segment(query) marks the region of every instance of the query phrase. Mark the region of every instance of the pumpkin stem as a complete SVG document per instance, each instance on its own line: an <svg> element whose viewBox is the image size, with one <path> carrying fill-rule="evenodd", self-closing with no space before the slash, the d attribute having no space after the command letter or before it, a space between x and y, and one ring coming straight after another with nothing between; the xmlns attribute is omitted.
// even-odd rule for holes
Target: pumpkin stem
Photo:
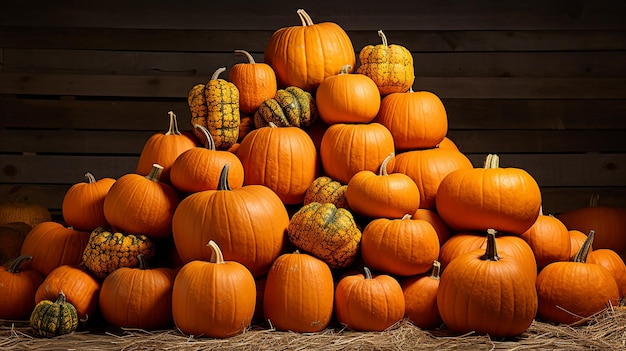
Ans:
<svg viewBox="0 0 626 351"><path fill-rule="evenodd" d="M487 232L487 242L485 254L480 257L481 260L499 261L499 257L497 253L496 242L495 238L496 236L496 230L492 229L488 229Z"/></svg>
<svg viewBox="0 0 626 351"><path fill-rule="evenodd" d="M223 166L223 167L219 177L217 190L232 190L229 184L228 177L229 169L229 165L228 163Z"/></svg>
<svg viewBox="0 0 626 351"><path fill-rule="evenodd" d="M383 160L379 169L379 176L387 176L389 175L387 169L388 163L391 161L395 154L392 152Z"/></svg>
<svg viewBox="0 0 626 351"><path fill-rule="evenodd" d="M253 57L248 51L242 50L237 50L233 51L237 54L240 54L245 56L250 64L254 64L256 63Z"/></svg>
<svg viewBox="0 0 626 351"><path fill-rule="evenodd" d="M219 264L223 264L225 263L222 251L221 250L215 241L211 240L210 240L207 245L208 246L212 249L212 253L211 258L209 262Z"/></svg>
<svg viewBox="0 0 626 351"><path fill-rule="evenodd" d="M489 154L486 158L484 164L484 168L487 169L492 169L499 168L499 156L495 154Z"/></svg>
<svg viewBox="0 0 626 351"><path fill-rule="evenodd" d="M412 215L410 214L406 214L400 219L404 220L413 218L412 217Z"/></svg>
<svg viewBox="0 0 626 351"><path fill-rule="evenodd" d="M12 262L9 267L7 271L10 273L18 273L22 271L21 268L21 264L24 262L32 259L32 255L21 255Z"/></svg>
<svg viewBox="0 0 626 351"><path fill-rule="evenodd" d="M146 178L152 181L158 182L160 178L162 172L164 168L160 165L155 163L155 164L152 165L152 168L150 172L146 177L145 175Z"/></svg>
<svg viewBox="0 0 626 351"><path fill-rule="evenodd" d="M431 273L430 278L438 280L440 279L441 269L441 264L439 261L435 260L433 263Z"/></svg>
<svg viewBox="0 0 626 351"><path fill-rule="evenodd" d="M274 128L278 128L278 127L274 122L270 121L269 123L268 121L268 127Z"/></svg>
<svg viewBox="0 0 626 351"><path fill-rule="evenodd" d="M84 175L87 181L87 183L92 184L96 182L96 180L94 176L89 172L86 172L85 175Z"/></svg>
<svg viewBox="0 0 626 351"><path fill-rule="evenodd" d="M222 72L226 71L226 67L221 67L217 69L216 69L211 77L211 80L217 80L219 76Z"/></svg>
<svg viewBox="0 0 626 351"><path fill-rule="evenodd" d="M586 263L588 254L591 249L595 234L595 230L590 230L590 231L586 239L581 246L581 247L572 260L574 262Z"/></svg>
<svg viewBox="0 0 626 351"><path fill-rule="evenodd" d="M599 200L600 196L598 193L594 193L590 198L589 207L597 207L599 203Z"/></svg>
<svg viewBox="0 0 626 351"><path fill-rule="evenodd" d="M342 66L340 70L339 74L349 74L352 69L352 65L348 64Z"/></svg>
<svg viewBox="0 0 626 351"><path fill-rule="evenodd" d="M139 254L138 253L137 258L139 262L139 269L143 270L147 270L151 268L150 267L146 258L143 254Z"/></svg>
<svg viewBox="0 0 626 351"><path fill-rule="evenodd" d="M174 111L170 111L168 112L169 116L169 128L165 135L181 135L181 134L178 127L176 115L172 112Z"/></svg>
<svg viewBox="0 0 626 351"><path fill-rule="evenodd" d="M302 24L302 26L310 26L314 24L311 18L308 14L304 9L298 9L297 12L301 20Z"/></svg>
<svg viewBox="0 0 626 351"><path fill-rule="evenodd" d="M194 128L198 129L204 134L205 138L204 142L203 144L205 148L212 151L216 150L214 139L213 140L212 136L207 128L199 124L194 124Z"/></svg>
<svg viewBox="0 0 626 351"><path fill-rule="evenodd" d="M384 46L388 46L388 44L386 36L383 32L382 30L378 30L378 34L380 38L381 36L382 41L382 45Z"/></svg>
<svg viewBox="0 0 626 351"><path fill-rule="evenodd" d="M364 267L364 273L365 273L364 275L366 280L371 280L372 278L372 274L369 268L368 267Z"/></svg>
<svg viewBox="0 0 626 351"><path fill-rule="evenodd" d="M64 291L59 291L58 296L55 302L57 304L62 304L66 303L66 295L62 292Z"/></svg>

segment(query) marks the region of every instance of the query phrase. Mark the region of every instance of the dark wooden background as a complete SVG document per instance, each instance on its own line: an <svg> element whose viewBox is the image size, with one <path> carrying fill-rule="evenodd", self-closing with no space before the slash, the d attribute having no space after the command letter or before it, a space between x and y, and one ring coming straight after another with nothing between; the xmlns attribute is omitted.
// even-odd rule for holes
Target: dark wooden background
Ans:
<svg viewBox="0 0 626 351"><path fill-rule="evenodd" d="M383 28L390 42L404 45L413 53L417 77L413 89L432 91L442 98L448 112L450 136L478 167L487 153L499 153L502 167L523 167L536 178L542 189L545 213L557 213L587 204L592 193L600 193L600 204L626 206L626 0L523 1L399 0L393 2L339 1L220 1L49 1L3 0L0 9L0 203L23 195L50 208L58 217L64 192L88 170L98 178L120 176L134 171L143 144L152 133L166 130L168 110L177 113L183 129L191 129L186 94L194 84L206 82L216 67L230 67L243 59L232 52L236 49L247 49L261 62L268 38L279 27L299 25L296 9L305 8L315 22L336 21L350 35L357 53L366 44L379 44L376 31Z"/></svg>

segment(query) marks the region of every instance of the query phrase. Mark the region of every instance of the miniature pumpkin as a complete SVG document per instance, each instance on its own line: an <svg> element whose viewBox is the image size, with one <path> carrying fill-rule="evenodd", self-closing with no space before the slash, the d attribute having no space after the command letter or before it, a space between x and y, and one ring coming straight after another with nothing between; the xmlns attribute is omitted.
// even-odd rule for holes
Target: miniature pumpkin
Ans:
<svg viewBox="0 0 626 351"><path fill-rule="evenodd" d="M368 170L359 171L350 179L346 191L346 198L350 208L354 213L373 218L401 218L406 214L412 214L416 212L419 207L420 199L419 189L413 180L405 174L401 173L395 173L389 174L387 170L389 162L395 157L392 153L385 158L381 164L377 174Z"/></svg>
<svg viewBox="0 0 626 351"><path fill-rule="evenodd" d="M325 79L320 83L315 96L317 106L320 118L327 124L348 123L369 123L375 118L379 111L380 105L380 94L376 85L372 79L365 75L354 73L349 73L353 68L349 65L345 65L338 74L331 76Z"/></svg>
<svg viewBox="0 0 626 351"><path fill-rule="evenodd" d="M318 155L312 140L308 134L298 127L278 127L273 124L267 127L258 128L246 136L237 151L237 155L240 159L244 169L244 185L263 185L274 191L285 204L289 205L302 203L305 192L318 175Z"/></svg>
<svg viewBox="0 0 626 351"><path fill-rule="evenodd" d="M441 325L442 321L437 305L437 292L440 281L440 276L441 264L435 260L432 265L431 273L417 275L405 278L401 283L402 288L405 300L405 317L414 325L424 330L433 329Z"/></svg>
<svg viewBox="0 0 626 351"><path fill-rule="evenodd" d="M23 243L20 254L33 256L33 259L26 263L28 267L46 276L54 269L62 265L79 265L82 261L82 253L86 246L89 239L89 232L81 231L65 226L61 223L49 221L50 222L43 222L33 228L26 237Z"/></svg>
<svg viewBox="0 0 626 351"><path fill-rule="evenodd" d="M238 189L230 189L228 182L228 163L222 170L218 189L199 192L190 195L181 201L174 214L172 224L174 242L181 260L185 263L195 260L207 260L212 256L212 250L201 243L213 240L220 246L225 259L240 262L250 270L256 278L266 274L275 259L280 256L286 243L286 232L289 221L289 216L284 205L276 193L263 185L248 185Z"/></svg>
<svg viewBox="0 0 626 351"><path fill-rule="evenodd" d="M594 240L594 232L591 231L582 247L572 261L553 262L542 269L537 276L536 285L539 301L538 315L548 322L570 324L579 322L603 310L610 304L616 305L619 303L620 291L616 281L611 272L603 266L587 262L588 251Z"/></svg>
<svg viewBox="0 0 626 351"><path fill-rule="evenodd" d="M0 204L0 225L4 225L8 223L17 222L23 222L28 224L33 227L42 222L51 221L51 214L49 210L40 204L29 202L25 196L20 196L13 201Z"/></svg>
<svg viewBox="0 0 626 351"><path fill-rule="evenodd" d="M347 188L347 184L342 184L326 176L320 176L314 180L305 193L303 203L305 205L312 202L327 203L332 203L338 208L344 208L349 209L349 208L345 194Z"/></svg>
<svg viewBox="0 0 626 351"><path fill-rule="evenodd" d="M253 121L256 128L269 126L270 122L279 127L285 127L289 126L298 127L309 127L317 118L318 113L315 101L310 93L296 86L289 86L284 89L280 89L276 91L275 95L262 102L254 113Z"/></svg>
<svg viewBox="0 0 626 351"><path fill-rule="evenodd" d="M351 330L362 331L383 331L401 320L405 313L405 300L401 286L395 278L385 274L373 276L369 268L364 267L364 274L355 274L344 276L337 285L335 292L335 311L337 320Z"/></svg>
<svg viewBox="0 0 626 351"><path fill-rule="evenodd" d="M301 333L318 332L326 328L330 322L333 313L334 289L333 277L329 266L324 262L314 257L297 251L281 255L273 264L269 271L265 285L263 309L266 318L276 330L300 332Z"/></svg>
<svg viewBox="0 0 626 351"><path fill-rule="evenodd" d="M413 59L411 52L404 46L396 44L388 44L387 38L383 31L379 29L378 34L382 40L382 43L377 45L368 45L362 48L359 54L359 59L360 65L357 69L357 73L366 75L374 81L382 96L392 93L397 93L406 92L413 84L415 77Z"/></svg>
<svg viewBox="0 0 626 351"><path fill-rule="evenodd" d="M160 178L163 167L154 163L151 173L146 176L131 173L121 176L113 185L105 198L103 210L108 223L117 230L127 233L140 233L152 238L165 238L171 235L171 222L173 214L179 202L179 195L173 187L161 181Z"/></svg>
<svg viewBox="0 0 626 351"><path fill-rule="evenodd" d="M374 172L378 172L383 161L389 154L395 152L392 134L384 126L378 123L368 124L335 124L329 127L324 134L320 146L320 158L325 174L334 180L347 185L353 175L360 171L367 170ZM394 160L388 163L388 172L394 171Z"/></svg>
<svg viewBox="0 0 626 351"><path fill-rule="evenodd" d="M513 234L521 234L533 225L540 213L541 201L541 193L538 185L534 178L523 169L513 167L505 168L499 168L499 159L497 155L490 154L486 157L484 168L461 169L451 172L441 180L435 199L437 211L446 224L456 231L485 231L492 228L498 231Z"/></svg>
<svg viewBox="0 0 626 351"><path fill-rule="evenodd" d="M108 226L104 213L104 200L111 186L115 183L115 179L111 178L102 178L97 180L90 172L85 173L86 182L82 182L72 185L64 195L62 203L62 212L63 218L66 224L78 230L89 231L100 226Z"/></svg>
<svg viewBox="0 0 626 351"><path fill-rule="evenodd" d="M30 325L34 335L49 338L71 333L77 329L78 321L77 310L72 304L66 301L66 297L64 293L60 291L55 301L48 300L44 300L38 303L33 310L30 319Z"/></svg>
<svg viewBox="0 0 626 351"><path fill-rule="evenodd" d="M254 113L265 100L273 98L277 90L277 78L273 68L266 63L255 62L254 58L248 51L242 50L235 50L235 54L242 55L246 57L247 62L234 64L229 72L228 77L229 81L237 87L239 92L239 107L241 112L250 114Z"/></svg>
<svg viewBox="0 0 626 351"><path fill-rule="evenodd" d="M195 147L184 152L175 160L171 168L170 177L172 184L177 190L188 193L192 193L207 190L215 190L218 186L220 171L227 162L230 166L229 177L229 183L232 188L239 188L243 185L244 177L244 170L240 160L236 155L231 152L222 150L216 150L212 136L206 128L200 125L193 126L202 131L205 140L204 147Z"/></svg>
<svg viewBox="0 0 626 351"><path fill-rule="evenodd" d="M82 260L86 267L96 276L100 278L104 278L111 273L116 270L123 267L137 267L141 264L137 257L140 254L149 259L154 255L154 246L152 240L145 236L140 234L136 235L123 233L99 227L92 231L87 244L82 255Z"/></svg>
<svg viewBox="0 0 626 351"><path fill-rule="evenodd" d="M338 208L330 203L323 204L315 202L302 206L292 217L287 228L287 234L291 243L298 248L324 261L332 268L345 268L353 262L359 250L362 234L349 211L343 208Z"/></svg>
<svg viewBox="0 0 626 351"><path fill-rule="evenodd" d="M264 61L274 69L280 86L296 86L308 91L314 91L325 78L337 74L346 63L354 67L356 63L355 51L349 36L340 26L332 22L314 23L304 9L298 9L297 13L301 21L302 26L292 26L280 28L273 33L265 48L264 55Z"/></svg>
<svg viewBox="0 0 626 351"><path fill-rule="evenodd" d="M109 324L118 327L140 328L147 330L153 330L168 327L172 322L172 290L176 271L169 268L150 268L145 257L140 253L137 257L140 265L136 268L122 267L109 274L103 281L99 295L99 307L102 315Z"/></svg>
<svg viewBox="0 0 626 351"><path fill-rule="evenodd" d="M225 66L217 69L202 90L207 108L205 117L200 113L198 117L192 117L192 125L198 124L206 127L212 135L216 149L221 150L227 150L237 142L239 133L240 117L239 98L239 90L233 83L219 77L220 74L226 70ZM196 129L193 131L200 140L204 136ZM202 98L196 98L196 100L202 102Z"/></svg>
<svg viewBox="0 0 626 351"><path fill-rule="evenodd" d="M256 289L254 277L246 267L235 261L225 261L218 244L211 240L207 246L211 249L213 253L209 261L194 260L184 265L177 274L174 282L172 296L172 305L173 319L176 327L186 334L201 337L225 338L243 333L249 325L255 311L256 295Z"/></svg>
<svg viewBox="0 0 626 351"><path fill-rule="evenodd" d="M550 263L558 261L567 261L571 256L571 248L570 250L571 241L569 231L559 219L553 216L544 214L541 212L536 221L530 228L519 236L526 241L532 249L536 259L538 268L541 269Z"/></svg>
<svg viewBox="0 0 626 351"><path fill-rule="evenodd" d="M22 270L22 264L32 258L31 256L20 256L12 262L8 269L0 265L0 297L0 319L11 320L25 319L29 316L35 306L35 293L44 278L41 274L33 270Z"/></svg>
<svg viewBox="0 0 626 351"><path fill-rule="evenodd" d="M410 214L400 219L377 218L368 223L362 232L361 249L362 258L366 266L385 273L398 276L410 276L426 273L432 266L432 262L438 258L440 246L436 231L430 223L424 220L412 219Z"/></svg>
<svg viewBox="0 0 626 351"><path fill-rule="evenodd" d="M14 260L20 256L21 249L26 236L32 228L27 224L23 222L14 222L0 225L0 266L8 267Z"/></svg>
<svg viewBox="0 0 626 351"><path fill-rule="evenodd" d="M437 295L438 310L446 326L455 332L462 333L474 332L478 334L487 334L493 337L510 337L518 335L526 331L533 321L537 310L537 294L534 283L520 261L506 252L501 252L496 249L495 231L490 230L487 235L486 249L479 249L461 255L451 261L442 273Z"/></svg>
<svg viewBox="0 0 626 351"><path fill-rule="evenodd" d="M77 266L63 265L56 268L46 276L44 280L35 293L35 302L38 303L44 300L53 300L62 290L65 294L68 302L72 304L76 309L80 320L85 321L94 316L98 310L98 299L101 286L100 281L93 276L88 272Z"/></svg>
<svg viewBox="0 0 626 351"><path fill-rule="evenodd" d="M602 266L611 272L618 285L620 299L626 295L626 265L620 256L614 251L610 249L596 249L598 250L589 251L587 261L592 264L597 264Z"/></svg>

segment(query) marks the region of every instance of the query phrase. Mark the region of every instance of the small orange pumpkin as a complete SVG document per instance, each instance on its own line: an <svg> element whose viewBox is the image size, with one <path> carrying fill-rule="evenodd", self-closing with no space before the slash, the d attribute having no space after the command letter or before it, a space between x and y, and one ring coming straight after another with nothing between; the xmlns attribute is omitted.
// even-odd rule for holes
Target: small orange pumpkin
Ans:
<svg viewBox="0 0 626 351"><path fill-rule="evenodd" d="M276 75L271 66L266 63L259 62L255 62L254 58L248 51L242 50L235 50L235 54L239 54L246 57L247 63L238 63L232 66L228 75L229 81L233 83L239 90L239 107L242 113L253 114L262 102L268 99L273 98L277 90L277 80Z"/></svg>
<svg viewBox="0 0 626 351"><path fill-rule="evenodd" d="M27 319L35 306L35 293L42 282L44 278L41 274L33 270L22 270L22 264L33 257L24 255L19 257L12 262L8 268L0 265L0 297L0 319L12 320L23 319Z"/></svg>
<svg viewBox="0 0 626 351"><path fill-rule="evenodd" d="M538 268L541 269L550 263L558 261L567 261L571 256L571 248L570 250L571 241L569 232L563 223L557 218L552 215L545 215L541 212L536 221L530 228L519 236L526 241L533 250L537 263Z"/></svg>
<svg viewBox="0 0 626 351"><path fill-rule="evenodd" d="M442 324L442 320L437 307L437 292L440 281L440 276L441 264L435 260L432 265L432 271L428 274L423 274L405 278L401 283L405 299L405 317L409 319L415 326L426 330L436 328Z"/></svg>
<svg viewBox="0 0 626 351"><path fill-rule="evenodd" d="M67 225L71 226L79 230L90 231L101 226L105 227L108 226L104 213L104 200L111 186L115 183L115 179L111 178L103 178L96 180L94 176L89 172L85 173L86 182L82 182L72 185L64 195L62 205L62 212L63 218Z"/></svg>

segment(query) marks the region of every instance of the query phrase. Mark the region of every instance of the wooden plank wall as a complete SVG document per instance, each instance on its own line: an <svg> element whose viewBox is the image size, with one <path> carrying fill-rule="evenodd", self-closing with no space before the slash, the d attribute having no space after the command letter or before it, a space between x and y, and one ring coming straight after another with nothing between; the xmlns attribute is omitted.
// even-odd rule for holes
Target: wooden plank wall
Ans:
<svg viewBox="0 0 626 351"><path fill-rule="evenodd" d="M384 29L390 42L404 45L413 53L417 78L413 89L432 91L441 97L449 114L449 136L478 167L487 153L500 153L502 166L523 167L537 179L542 189L545 213L555 213L586 205L592 193L599 193L601 204L626 206L626 2L620 0L536 1L472 1L398 0L392 3L353 1L294 1L248 2L234 0L217 3L205 1L132 1L112 0L104 2L4 0L0 17L0 203L23 195L48 207L58 216L64 192L88 170L98 177L117 177L133 171L144 141L152 134L166 129L168 110L177 113L183 129L191 129L185 95L195 83L204 83L217 67L230 67L242 59L232 54L234 49L247 49L261 62L268 38L279 27L299 25L296 8L305 8L315 22L334 21L347 30L357 52L365 45L378 43L377 29Z"/></svg>

